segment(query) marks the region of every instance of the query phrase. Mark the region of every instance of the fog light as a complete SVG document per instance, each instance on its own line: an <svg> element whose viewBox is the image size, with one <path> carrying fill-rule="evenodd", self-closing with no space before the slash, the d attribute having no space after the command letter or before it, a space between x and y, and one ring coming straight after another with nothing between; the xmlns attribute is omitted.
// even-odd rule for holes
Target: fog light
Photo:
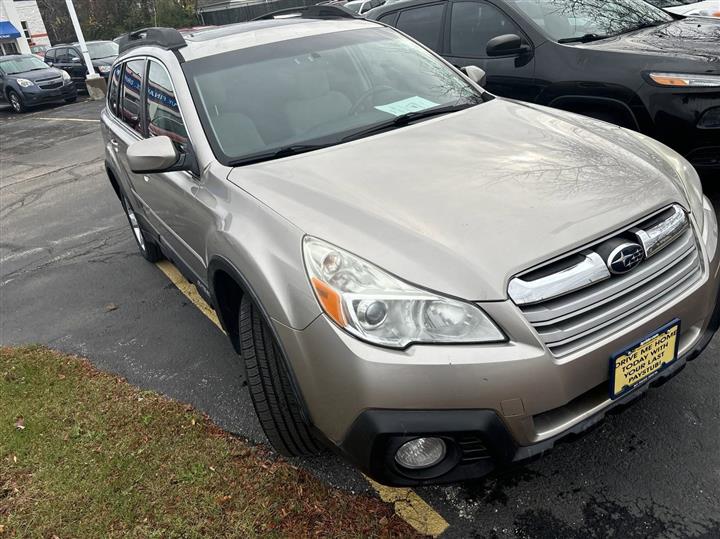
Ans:
<svg viewBox="0 0 720 539"><path fill-rule="evenodd" d="M396 462L405 468L410 469L422 469L431 467L441 462L444 458L446 454L446 444L441 438L429 437L427 438L418 438L405 443L397 451L395 457Z"/></svg>

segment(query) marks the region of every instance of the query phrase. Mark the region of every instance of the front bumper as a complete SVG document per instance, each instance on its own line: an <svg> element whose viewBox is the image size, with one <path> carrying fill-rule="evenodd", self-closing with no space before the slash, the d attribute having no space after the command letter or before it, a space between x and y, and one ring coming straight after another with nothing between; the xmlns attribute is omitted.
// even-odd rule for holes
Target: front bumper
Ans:
<svg viewBox="0 0 720 539"><path fill-rule="evenodd" d="M514 304L508 301L482 303L482 308L512 337L508 343L486 345L414 346L404 350L390 350L364 343L340 330L323 315L303 330L294 330L276 323L276 328L300 388L310 421L336 448L370 476L387 484L406 485L455 481L484 475L494 468L538 455L551 448L559 440L584 431L602 419L609 411L633 401L651 385L660 384L678 372L703 349L718 327L720 316L716 311L720 262L716 246L717 224L713 213L707 218L702 278L676 298L628 326L578 352L557 358L550 353ZM608 396L609 357L643 338L676 317L681 320L677 361L625 396L612 401ZM438 475L404 473L393 463L394 450L410 438L431 435L447 438L453 445L454 466Z"/></svg>
<svg viewBox="0 0 720 539"><path fill-rule="evenodd" d="M27 106L32 106L60 101L60 100L71 99L77 96L77 90L73 81L69 81L60 87L53 89L44 89L37 87L24 88L22 92L24 101Z"/></svg>
<svg viewBox="0 0 720 539"><path fill-rule="evenodd" d="M720 88L694 88L685 90L673 88L661 89L654 87L645 97L654 125L651 136L671 147L684 156L695 168L703 170L720 170L720 126L717 122L720 110Z"/></svg>

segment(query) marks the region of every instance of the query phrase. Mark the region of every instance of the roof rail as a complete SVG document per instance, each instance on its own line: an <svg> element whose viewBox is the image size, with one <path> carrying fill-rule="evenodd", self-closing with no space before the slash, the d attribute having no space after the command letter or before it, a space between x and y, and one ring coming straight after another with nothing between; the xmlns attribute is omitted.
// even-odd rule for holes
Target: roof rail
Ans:
<svg viewBox="0 0 720 539"><path fill-rule="evenodd" d="M119 50L119 54L136 47L150 45L158 46L168 50L177 50L187 45L181 33L177 30L172 28L155 27L141 29L118 37Z"/></svg>
<svg viewBox="0 0 720 539"><path fill-rule="evenodd" d="M362 19L364 18L341 6L333 5L323 4L321 5L302 6L291 8L287 8L271 12L252 19L254 21L281 18L301 17L307 19L336 19L340 18L355 19Z"/></svg>

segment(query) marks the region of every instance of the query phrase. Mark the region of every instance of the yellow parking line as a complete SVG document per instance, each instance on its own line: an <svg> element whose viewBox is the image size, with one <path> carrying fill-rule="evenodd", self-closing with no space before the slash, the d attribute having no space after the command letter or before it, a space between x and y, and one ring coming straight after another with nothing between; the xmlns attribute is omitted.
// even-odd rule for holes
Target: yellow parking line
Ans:
<svg viewBox="0 0 720 539"><path fill-rule="evenodd" d="M194 285L187 281L177 268L170 261L164 260L157 263L156 265L185 296L206 316L219 328L223 330L214 309L207 304L200 295Z"/></svg>
<svg viewBox="0 0 720 539"><path fill-rule="evenodd" d="M449 526L445 519L415 493L412 489L388 487L380 484L367 477L367 480L384 502L393 504L395 513L422 534L436 537L443 533ZM202 298L193 284L189 283L175 266L170 261L162 261L155 264L188 299L219 328L222 330L219 320L214 310Z"/></svg>
<svg viewBox="0 0 720 539"><path fill-rule="evenodd" d="M425 535L436 537L443 533L449 526L443 517L438 513L410 488L397 488L384 486L366 477L371 486L375 489L383 501L394 504L394 512L419 532Z"/></svg>

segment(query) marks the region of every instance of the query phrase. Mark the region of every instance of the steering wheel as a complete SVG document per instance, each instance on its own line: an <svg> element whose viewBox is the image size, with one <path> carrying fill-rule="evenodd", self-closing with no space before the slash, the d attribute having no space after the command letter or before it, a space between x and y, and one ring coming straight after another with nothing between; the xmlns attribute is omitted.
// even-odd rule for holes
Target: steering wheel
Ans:
<svg viewBox="0 0 720 539"><path fill-rule="evenodd" d="M386 85L379 85L371 88L364 92L352 106L349 112L350 115L356 115L370 99L370 98L383 91L394 91L394 88Z"/></svg>

